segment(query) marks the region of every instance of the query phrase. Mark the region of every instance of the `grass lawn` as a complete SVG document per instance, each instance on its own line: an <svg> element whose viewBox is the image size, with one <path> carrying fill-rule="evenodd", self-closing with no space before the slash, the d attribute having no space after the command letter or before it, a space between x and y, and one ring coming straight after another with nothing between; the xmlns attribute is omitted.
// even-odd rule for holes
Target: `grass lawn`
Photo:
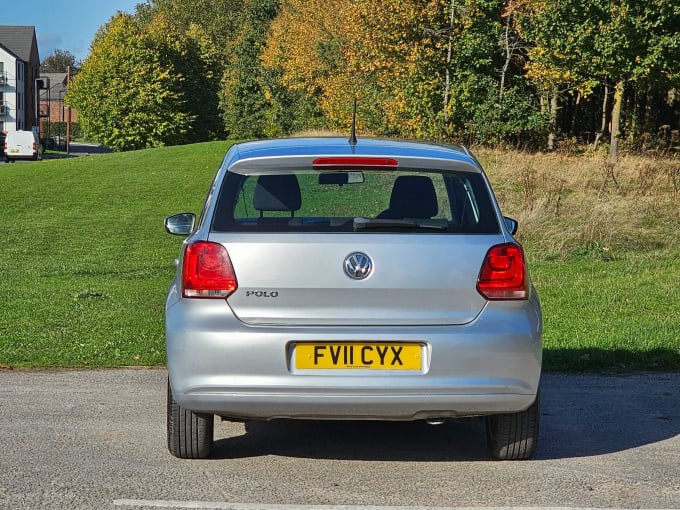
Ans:
<svg viewBox="0 0 680 510"><path fill-rule="evenodd" d="M541 297L544 320L544 365L546 369L556 371L597 371L624 372L649 370L660 371L680 371L680 308L677 297L680 269L680 258L677 253L664 252L660 253L631 254L622 260L605 261L582 257L561 261L544 262L536 261L531 265L532 277Z"/></svg>
<svg viewBox="0 0 680 510"><path fill-rule="evenodd" d="M164 295L172 275L181 239L164 233L163 222L165 216L186 210L199 211L209 185L228 146L225 142L182 147L0 166L0 230L2 237L0 248L0 307L3 311L0 326L0 364L15 366L93 366L156 365L164 363L163 313Z"/></svg>
<svg viewBox="0 0 680 510"><path fill-rule="evenodd" d="M182 239L164 233L163 218L179 211L199 211L211 180L229 144L225 141L187 146L0 166L0 310L0 364L16 367L89 367L164 364L163 312L165 292L172 275ZM544 306L545 370L578 371L680 370L680 308L676 300L680 271L680 253L674 248L660 248L620 253L611 260L587 252L560 257L543 257L533 236L527 244L533 278Z"/></svg>

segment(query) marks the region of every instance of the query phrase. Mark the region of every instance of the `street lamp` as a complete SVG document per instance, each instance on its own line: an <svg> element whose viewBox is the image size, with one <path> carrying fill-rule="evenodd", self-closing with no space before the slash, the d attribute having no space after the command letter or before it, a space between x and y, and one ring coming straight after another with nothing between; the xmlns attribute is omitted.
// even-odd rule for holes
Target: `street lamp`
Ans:
<svg viewBox="0 0 680 510"><path fill-rule="evenodd" d="M58 148L60 151L63 137L62 132L64 126L64 96L65 90L60 88L59 92L60 112L59 138Z"/></svg>

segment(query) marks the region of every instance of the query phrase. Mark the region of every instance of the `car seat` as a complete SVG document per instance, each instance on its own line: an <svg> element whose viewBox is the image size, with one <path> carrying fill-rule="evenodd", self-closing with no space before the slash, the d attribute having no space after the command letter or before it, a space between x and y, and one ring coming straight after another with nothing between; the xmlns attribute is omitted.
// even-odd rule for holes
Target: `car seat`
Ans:
<svg viewBox="0 0 680 510"><path fill-rule="evenodd" d="M430 177L426 176L408 175L410 176L400 176L395 180L391 194L389 208L378 215L377 218L384 219L403 219L407 218L430 219L438 214L438 205L436 192L434 186Z"/></svg>
<svg viewBox="0 0 680 510"><path fill-rule="evenodd" d="M263 218L264 212L281 211L285 211L290 212L290 218L294 217L295 211L299 210L301 206L301 194L299 184L296 176L292 174L280 174L278 175L262 175L258 177L253 194L253 207L260 212L260 218Z"/></svg>

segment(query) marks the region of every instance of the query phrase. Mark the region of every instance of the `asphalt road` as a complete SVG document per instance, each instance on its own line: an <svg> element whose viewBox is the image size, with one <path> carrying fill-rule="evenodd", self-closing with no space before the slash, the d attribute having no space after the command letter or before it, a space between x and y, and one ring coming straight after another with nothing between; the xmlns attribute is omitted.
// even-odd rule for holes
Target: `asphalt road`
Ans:
<svg viewBox="0 0 680 510"><path fill-rule="evenodd" d="M0 371L0 509L81 509L216 508L236 510L310 508L322 509L464 507L486 508L519 507L680 508L680 374L615 377L546 375L543 382L541 439L535 460L523 462L492 462L486 454L484 428L478 420L452 422L435 427L420 423L254 421L244 424L222 423L216 426L217 445L215 458L203 461L182 461L168 455L165 443L165 370L132 369L87 371Z"/></svg>
<svg viewBox="0 0 680 510"><path fill-rule="evenodd" d="M110 153L111 151L97 144L78 142L72 142L69 151L69 157L87 156L92 155ZM61 154L53 153L44 154L43 158L44 160L53 159L62 159L67 157L65 152ZM0 164L6 164L4 154L0 156ZM31 162L30 161L32 160L19 160L12 164Z"/></svg>

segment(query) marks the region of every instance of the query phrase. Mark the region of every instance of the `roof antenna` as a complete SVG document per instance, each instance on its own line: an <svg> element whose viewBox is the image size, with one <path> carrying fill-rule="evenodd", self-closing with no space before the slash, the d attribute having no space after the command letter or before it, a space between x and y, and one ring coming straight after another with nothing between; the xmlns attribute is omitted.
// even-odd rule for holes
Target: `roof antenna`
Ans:
<svg viewBox="0 0 680 510"><path fill-rule="evenodd" d="M350 145L354 147L357 143L356 132L356 120L357 104L357 100L355 96L353 106L353 115L351 128L351 132L349 140Z"/></svg>

